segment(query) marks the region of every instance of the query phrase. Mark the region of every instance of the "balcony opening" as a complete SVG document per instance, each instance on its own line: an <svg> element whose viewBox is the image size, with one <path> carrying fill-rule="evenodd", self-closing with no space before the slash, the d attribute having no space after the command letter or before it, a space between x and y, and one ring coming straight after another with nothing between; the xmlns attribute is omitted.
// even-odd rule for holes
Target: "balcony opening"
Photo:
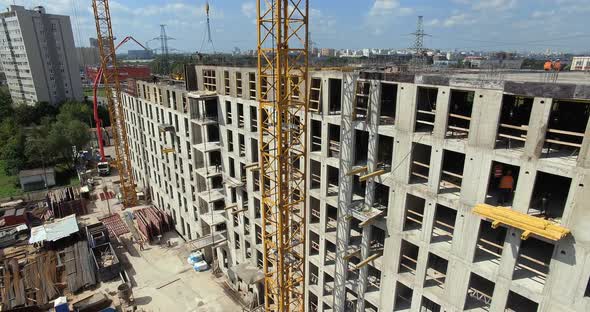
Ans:
<svg viewBox="0 0 590 312"><path fill-rule="evenodd" d="M325 264L326 266L335 264L336 256L336 245L326 240L325 243Z"/></svg>
<svg viewBox="0 0 590 312"><path fill-rule="evenodd" d="M590 280L589 278L587 285L585 289L584 297L590 297Z"/></svg>
<svg viewBox="0 0 590 312"><path fill-rule="evenodd" d="M384 247L384 243L386 236L386 232L380 228L373 226L372 225L371 242L371 247L370 245L371 250L376 251L383 251Z"/></svg>
<svg viewBox="0 0 590 312"><path fill-rule="evenodd" d="M313 112L320 113L322 108L322 92L321 90L322 86L322 82L321 78L311 78L310 90L309 99L309 111Z"/></svg>
<svg viewBox="0 0 590 312"><path fill-rule="evenodd" d="M513 275L513 280L519 280L530 289L534 289L541 291L544 284L549 273L549 267L554 249L554 245L530 236L529 239L521 241L519 253Z"/></svg>
<svg viewBox="0 0 590 312"><path fill-rule="evenodd" d="M229 95L230 93L230 80L229 71L224 71L224 93L225 95Z"/></svg>
<svg viewBox="0 0 590 312"><path fill-rule="evenodd" d="M396 287L394 305L394 311L400 311L409 310L411 307L412 298L413 294L413 290L410 288L399 282L397 282Z"/></svg>
<svg viewBox="0 0 590 312"><path fill-rule="evenodd" d="M338 213L337 208L332 206L328 204L326 204L326 226L325 231L328 232L336 232L337 225Z"/></svg>
<svg viewBox="0 0 590 312"><path fill-rule="evenodd" d="M431 253L429 253L428 259L425 279L424 283L424 287L433 287L444 288L446 278L446 274L448 265L448 260Z"/></svg>
<svg viewBox="0 0 590 312"><path fill-rule="evenodd" d="M212 188L214 189L218 189L223 188L223 178L220 176L213 176L212 178L211 176L211 180Z"/></svg>
<svg viewBox="0 0 590 312"><path fill-rule="evenodd" d="M320 201L314 197L310 197L310 222L311 224L315 224L320 223L321 212L320 209Z"/></svg>
<svg viewBox="0 0 590 312"><path fill-rule="evenodd" d="M257 245L262 244L262 238L263 240L262 234L261 227L257 225L255 227L256 240L255 241Z"/></svg>
<svg viewBox="0 0 590 312"><path fill-rule="evenodd" d="M389 136L379 134L378 139L378 155L377 160L378 162L377 167L389 172L391 171L394 143L394 138Z"/></svg>
<svg viewBox="0 0 590 312"><path fill-rule="evenodd" d="M329 153L328 157L334 157L338 158L340 153L340 125L328 124L329 147L328 153Z"/></svg>
<svg viewBox="0 0 590 312"><path fill-rule="evenodd" d="M233 158L229 157L229 162L228 167L229 165L229 171L228 173L230 177L234 178L236 177L235 170L235 163Z"/></svg>
<svg viewBox="0 0 590 312"><path fill-rule="evenodd" d="M431 243L447 243L450 245L452 242L455 223L457 213L454 209L438 204L437 203L435 211L435 215L431 239Z"/></svg>
<svg viewBox="0 0 590 312"><path fill-rule="evenodd" d="M259 155L258 140L253 138L251 140L251 158L253 163L257 163L259 160Z"/></svg>
<svg viewBox="0 0 590 312"><path fill-rule="evenodd" d="M215 170L221 171L221 163L222 165L221 152L219 151L215 151L208 153L209 155L209 165L212 166L216 166L217 169Z"/></svg>
<svg viewBox="0 0 590 312"><path fill-rule="evenodd" d="M328 185L327 190L326 196L336 196L338 195L339 175L339 169L328 165L327 168Z"/></svg>
<svg viewBox="0 0 590 312"><path fill-rule="evenodd" d="M365 300L365 311L370 312L377 312L379 311L378 308L369 302Z"/></svg>
<svg viewBox="0 0 590 312"><path fill-rule="evenodd" d="M319 239L320 241L319 235L312 231L309 231L310 249L309 253L310 253L311 256L318 255L319 255L320 246L319 243Z"/></svg>
<svg viewBox="0 0 590 312"><path fill-rule="evenodd" d="M241 72L237 72L235 73L236 83L236 89L237 97L241 97L243 93L242 77L242 73Z"/></svg>
<svg viewBox="0 0 590 312"><path fill-rule="evenodd" d="M233 136L233 132L232 131L228 129L227 132L227 148L228 152L233 152L234 148Z"/></svg>
<svg viewBox="0 0 590 312"><path fill-rule="evenodd" d="M431 146L417 143L413 143L412 158L410 180L410 184L427 184L429 179L429 175L431 152Z"/></svg>
<svg viewBox="0 0 590 312"><path fill-rule="evenodd" d="M318 310L318 297L310 291L309 294L309 311L313 312L317 312Z"/></svg>
<svg viewBox="0 0 590 312"><path fill-rule="evenodd" d="M519 167L495 161L493 161L489 180L485 203L492 205L511 207L513 200L513 195L516 188L519 174Z"/></svg>
<svg viewBox="0 0 590 312"><path fill-rule="evenodd" d="M479 231L478 239L476 243L476 247L474 259L474 262L489 265L499 266L507 231L505 227L499 227L495 229L491 228L491 223L485 220L481 220Z"/></svg>
<svg viewBox="0 0 590 312"><path fill-rule="evenodd" d="M407 194L404 221L403 231L421 230L423 226L424 209L425 205L425 199L409 194Z"/></svg>
<svg viewBox="0 0 590 312"><path fill-rule="evenodd" d="M475 92L473 91L451 90L450 99L450 104L446 136L448 138L467 138L469 131L474 100Z"/></svg>
<svg viewBox="0 0 590 312"><path fill-rule="evenodd" d="M219 142L219 127L216 125L207 125L207 134L208 142Z"/></svg>
<svg viewBox="0 0 590 312"><path fill-rule="evenodd" d="M418 87L417 94L416 111L416 115L415 132L433 132L436 112L436 105L438 93L438 89L436 88Z"/></svg>
<svg viewBox="0 0 590 312"><path fill-rule="evenodd" d="M367 119L368 115L369 105L369 101L370 83L366 81L357 81L355 97L353 111L353 119L356 120L363 119Z"/></svg>
<svg viewBox="0 0 590 312"><path fill-rule="evenodd" d="M245 121L244 112L244 105L240 103L237 104L238 112L238 127L240 128L244 128Z"/></svg>
<svg viewBox="0 0 590 312"><path fill-rule="evenodd" d="M557 222L561 222L569 192L571 182L571 178L560 176L538 171L533 190L530 207L528 210L528 214L540 217Z"/></svg>
<svg viewBox="0 0 590 312"><path fill-rule="evenodd" d="M257 98L256 74L252 72L251 71L248 75L249 85L248 83L249 91L249 99L254 100L258 99Z"/></svg>
<svg viewBox="0 0 590 312"><path fill-rule="evenodd" d="M311 120L311 148L311 152L319 152L321 151L322 143L321 122L322 121L315 120Z"/></svg>
<svg viewBox="0 0 590 312"><path fill-rule="evenodd" d="M247 180L246 166L245 164L240 162L239 164L240 172L240 178L241 182L245 184ZM244 193L242 198L245 200L244 205L248 204L247 203L247 195L245 194Z"/></svg>
<svg viewBox="0 0 590 312"><path fill-rule="evenodd" d="M216 74L215 70L209 69L203 69L203 84L205 89L209 91L216 91Z"/></svg>
<svg viewBox="0 0 590 312"><path fill-rule="evenodd" d="M408 273L414 276L416 273L417 262L419 251L419 247L407 241L402 240L402 244L400 252L400 264L398 270L399 274Z"/></svg>
<svg viewBox="0 0 590 312"><path fill-rule="evenodd" d="M325 296L329 296L333 295L333 291L334 281L333 277L326 273L324 273L324 284L323 295Z"/></svg>
<svg viewBox="0 0 590 312"><path fill-rule="evenodd" d="M239 144L239 156L241 157L245 157L246 155L246 151L245 136L242 134L238 134Z"/></svg>
<svg viewBox="0 0 590 312"><path fill-rule="evenodd" d="M575 160L581 147L590 114L590 102L555 100L552 105L548 128L546 132L542 157L561 157Z"/></svg>
<svg viewBox="0 0 590 312"><path fill-rule="evenodd" d="M362 166L366 165L368 154L369 134L367 131L359 130L355 130L355 142L354 146L355 150L355 160L354 165L358 165Z"/></svg>
<svg viewBox="0 0 590 312"><path fill-rule="evenodd" d="M257 110L255 106L250 106L250 131L253 132L257 132L258 130L258 115Z"/></svg>
<svg viewBox="0 0 590 312"><path fill-rule="evenodd" d="M366 192L366 181L360 181L359 176L354 175L356 176L353 176L353 183L352 187L353 197L352 202L353 200L353 206L355 203L361 205L364 203L364 199Z"/></svg>
<svg viewBox="0 0 590 312"><path fill-rule="evenodd" d="M421 305L420 312L440 312L441 310L441 306L433 301L423 296Z"/></svg>
<svg viewBox="0 0 590 312"><path fill-rule="evenodd" d="M233 121L232 120L232 106L230 101L225 101L226 111L226 125L231 125Z"/></svg>
<svg viewBox="0 0 590 312"><path fill-rule="evenodd" d="M319 271L318 267L311 263L309 263L309 283L312 285L318 285L318 277Z"/></svg>
<svg viewBox="0 0 590 312"><path fill-rule="evenodd" d="M439 189L439 194L452 193L458 196L461 190L461 186L463 177L463 173L465 158L464 154L448 150L444 150L443 155L443 161Z"/></svg>
<svg viewBox="0 0 590 312"><path fill-rule="evenodd" d="M505 312L534 312L538 311L538 303L531 300L512 291L509 291Z"/></svg>
<svg viewBox="0 0 590 312"><path fill-rule="evenodd" d="M528 126L530 119L534 98L530 97L524 97L505 94L503 97L499 124L495 147L497 148L516 149L523 148L525 144L528 131Z"/></svg>
<svg viewBox="0 0 590 312"><path fill-rule="evenodd" d="M342 90L342 79L334 79L330 78L329 81L329 114L341 114Z"/></svg>
<svg viewBox="0 0 590 312"><path fill-rule="evenodd" d="M254 205L255 219L261 219L261 205L260 200L255 197L254 198Z"/></svg>
<svg viewBox="0 0 590 312"><path fill-rule="evenodd" d="M374 197L375 196L373 207L380 210L384 210L384 216L388 215L387 214L387 210L389 203L389 187L383 184L376 182L375 183Z"/></svg>
<svg viewBox="0 0 590 312"><path fill-rule="evenodd" d="M313 160L310 160L310 189L319 189L321 185L321 163L317 161Z"/></svg>
<svg viewBox="0 0 590 312"><path fill-rule="evenodd" d="M258 170L254 171L253 172L253 188L254 192L260 192L260 171Z"/></svg>
<svg viewBox="0 0 590 312"><path fill-rule="evenodd" d="M489 311L495 286L495 283L484 278L476 274L471 273L464 310L469 310L482 309L486 311Z"/></svg>
<svg viewBox="0 0 590 312"><path fill-rule="evenodd" d="M395 122L395 118L397 102L397 84L381 83L381 96L380 119L380 125L393 125Z"/></svg>

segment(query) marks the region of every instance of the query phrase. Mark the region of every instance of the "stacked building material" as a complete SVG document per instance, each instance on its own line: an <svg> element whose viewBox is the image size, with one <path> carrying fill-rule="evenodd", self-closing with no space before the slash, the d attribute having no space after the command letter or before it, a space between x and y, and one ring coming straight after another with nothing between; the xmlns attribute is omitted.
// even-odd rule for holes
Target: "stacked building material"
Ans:
<svg viewBox="0 0 590 312"><path fill-rule="evenodd" d="M76 189L70 187L62 189L48 192L46 198L48 206L52 210L54 217L61 218L71 214L81 215L85 215L88 213L85 199L81 198L79 191L76 187Z"/></svg>
<svg viewBox="0 0 590 312"><path fill-rule="evenodd" d="M117 237L123 234L129 233L129 229L125 223L124 223L119 214L115 213L113 215L99 219L106 227L110 233L111 237Z"/></svg>
<svg viewBox="0 0 590 312"><path fill-rule="evenodd" d="M75 293L82 288L96 284L95 270L92 264L90 252L86 241L80 241L68 247L64 250L63 255L60 259L61 264L65 265L65 277L68 289L71 293Z"/></svg>
<svg viewBox="0 0 590 312"><path fill-rule="evenodd" d="M56 286L58 277L57 270L57 265L58 261L55 252L51 251L38 253L30 255L25 251L24 253L19 251L19 252L4 255L4 259L0 268L0 301L2 305L1 310L22 306L26 307L45 304L52 300L60 294Z"/></svg>
<svg viewBox="0 0 590 312"><path fill-rule="evenodd" d="M139 229L145 238L149 241L151 241L155 238L173 229L173 224L172 220L168 214L163 212L153 207L145 208L136 211L135 216Z"/></svg>

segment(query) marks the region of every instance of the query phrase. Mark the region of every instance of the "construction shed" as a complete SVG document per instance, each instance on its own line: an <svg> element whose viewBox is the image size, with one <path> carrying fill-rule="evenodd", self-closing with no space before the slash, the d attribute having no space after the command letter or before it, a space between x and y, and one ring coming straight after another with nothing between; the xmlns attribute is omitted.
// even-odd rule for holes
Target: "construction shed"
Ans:
<svg viewBox="0 0 590 312"><path fill-rule="evenodd" d="M55 178L55 168L36 168L38 169L25 170L19 171L19 182L23 191L27 192L32 191L44 189L46 187L51 187L56 185Z"/></svg>

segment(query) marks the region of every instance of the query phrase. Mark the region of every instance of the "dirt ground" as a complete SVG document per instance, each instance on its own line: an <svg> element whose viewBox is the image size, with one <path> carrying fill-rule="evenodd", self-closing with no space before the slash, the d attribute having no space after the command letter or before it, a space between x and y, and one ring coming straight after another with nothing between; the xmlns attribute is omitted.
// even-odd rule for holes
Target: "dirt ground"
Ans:
<svg viewBox="0 0 590 312"><path fill-rule="evenodd" d="M174 232L166 234L162 241L170 241L172 246L153 244L146 244L141 252L138 243L132 244L129 233L119 238L120 244L118 248L122 257L121 262L131 265L125 269L132 283L133 295L139 310L154 312L159 311L171 312L175 311L242 311L241 306L232 300L230 296L223 291L224 277L216 278L211 271L201 272L195 272L186 260L189 250L183 239ZM101 201L100 197L96 202L89 203L93 213L78 219L84 223L90 224L96 222L100 217L108 215L109 207L112 213L122 213L122 207L116 199ZM115 173L109 177L101 178L98 185L94 187L93 193L102 192L102 185L106 184L112 191L114 187L113 180L119 180ZM100 285L95 291L106 293L115 294L120 281L111 281Z"/></svg>

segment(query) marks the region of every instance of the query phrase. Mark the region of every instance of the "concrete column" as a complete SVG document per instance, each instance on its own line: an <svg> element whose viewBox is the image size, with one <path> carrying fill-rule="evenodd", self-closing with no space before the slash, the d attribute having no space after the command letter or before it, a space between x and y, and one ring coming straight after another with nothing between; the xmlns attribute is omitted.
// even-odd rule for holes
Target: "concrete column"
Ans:
<svg viewBox="0 0 590 312"><path fill-rule="evenodd" d="M488 90L476 90L475 95L473 109L471 116L470 129L470 134L468 140L468 144L471 146L492 149L495 147L496 135L498 127L503 95L502 91Z"/></svg>
<svg viewBox="0 0 590 312"><path fill-rule="evenodd" d="M380 303L379 307L380 311L393 311L396 290L397 270L399 266L399 253L401 246L401 238L397 235L391 235L385 239L384 249L383 264L391 264L384 267L383 270L381 279Z"/></svg>
<svg viewBox="0 0 590 312"><path fill-rule="evenodd" d="M346 292L346 285L348 265L348 261L344 258L348 249L350 234L350 218L352 217L350 209L352 198L352 189L353 177L346 174L353 168L355 139L354 132L354 123L352 119L352 114L355 96L355 85L359 75L355 73L346 73L344 76L342 110L340 163L339 174L339 181L340 185L338 197L338 212L337 233L336 256L334 287L334 312L345 312Z"/></svg>
<svg viewBox="0 0 590 312"><path fill-rule="evenodd" d="M590 139L586 139L590 137L590 120L589 118L588 122L584 135L584 139L582 143L582 147L580 148L579 155L577 161L577 166L579 167L586 168L590 168Z"/></svg>
<svg viewBox="0 0 590 312"><path fill-rule="evenodd" d="M552 104L552 98L537 98L534 99L531 113L525 146L524 155L528 160L538 158L542 151L544 143L545 135L548 125Z"/></svg>
<svg viewBox="0 0 590 312"><path fill-rule="evenodd" d="M446 134L447 121L449 109L450 91L450 87L440 87L438 90L436 106L435 119L435 123L433 132L433 136L439 139L444 139Z"/></svg>
<svg viewBox="0 0 590 312"><path fill-rule="evenodd" d="M381 93L380 84L375 81L371 81L369 100L369 112L368 125L369 135L367 163L368 173L378 170L376 165L378 160L378 134L380 107ZM357 311L361 312L365 311L365 302L364 298L367 286L368 270L368 266L366 265L359 269L359 276L357 286ZM369 224L363 228L362 234L361 251L361 261L369 257L371 252L370 247L370 243L372 231L372 226ZM367 182L364 205L366 210L370 210L374 204L375 192L375 178L370 178Z"/></svg>
<svg viewBox="0 0 590 312"><path fill-rule="evenodd" d="M414 130L416 115L416 98L417 86L414 84L404 83L400 83L398 90L398 99L397 99L399 114L396 116L406 116L410 118L398 118L395 125L397 129L401 131L406 132L412 133Z"/></svg>
<svg viewBox="0 0 590 312"><path fill-rule="evenodd" d="M528 162L524 162L520 168L518 180L515 191L512 209L519 212L526 213L530 205L531 199L531 195L533 191L536 177L536 167L535 163Z"/></svg>

